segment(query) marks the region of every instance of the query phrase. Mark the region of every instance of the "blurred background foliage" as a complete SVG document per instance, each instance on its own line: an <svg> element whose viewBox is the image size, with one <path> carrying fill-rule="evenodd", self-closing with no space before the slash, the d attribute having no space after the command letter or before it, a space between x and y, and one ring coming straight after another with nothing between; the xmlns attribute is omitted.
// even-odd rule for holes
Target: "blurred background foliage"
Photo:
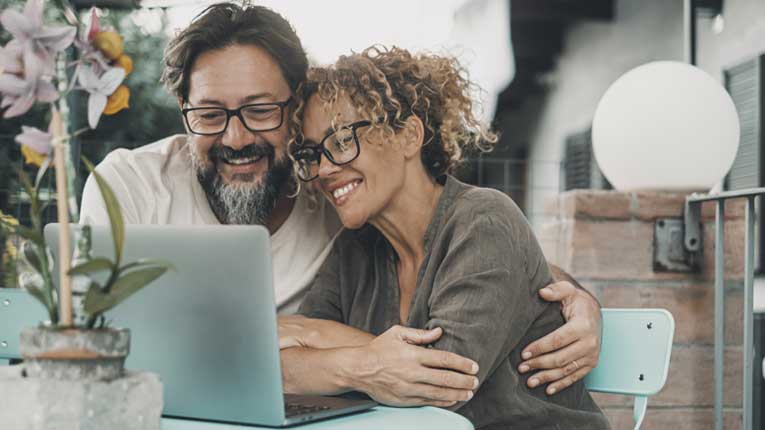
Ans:
<svg viewBox="0 0 765 430"><path fill-rule="evenodd" d="M133 59L134 69L127 77L125 83L130 89L129 108L111 116L102 116L98 128L80 135L72 144L73 159L78 160L81 153L95 164L101 161L105 155L116 148L135 148L173 134L183 132L183 127L176 100L167 93L160 83L163 51L168 39L165 15L163 10L152 10L161 17L159 25L144 25L144 17L130 10L98 9L102 27L113 27L124 39L125 53ZM21 130L21 125L34 126L44 130L48 121L46 106L36 105L31 111L20 117L0 120L0 210L19 219L22 224L29 224L28 199L16 178L16 169L21 168L29 172L33 178L36 173L36 167L23 165L20 148L13 139ZM71 131L87 126L87 95L80 92L72 92L68 99L71 112ZM4 239L0 241L0 286L10 286L13 279L11 268L14 259L13 248ZM66 23L64 16L53 1L46 0L44 18L46 23ZM0 0L0 11L10 7L22 10L26 0ZM78 167L78 197L87 176L83 166ZM0 32L0 44L4 45L12 38L3 28ZM45 218L49 222L55 221L55 205L51 205ZM45 183L48 189L53 188L53 175L48 173ZM82 20L86 22L89 8L78 11ZM51 199L55 194L42 191L42 199ZM76 56L75 48L71 48L67 55Z"/></svg>

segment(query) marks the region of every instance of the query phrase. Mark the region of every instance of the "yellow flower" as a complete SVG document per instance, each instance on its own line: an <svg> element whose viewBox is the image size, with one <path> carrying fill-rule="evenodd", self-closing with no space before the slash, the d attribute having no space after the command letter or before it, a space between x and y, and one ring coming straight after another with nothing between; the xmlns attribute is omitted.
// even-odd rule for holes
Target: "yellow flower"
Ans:
<svg viewBox="0 0 765 430"><path fill-rule="evenodd" d="M18 251L16 247L13 242L9 239L7 239L5 245L6 252L5 253L4 258L8 258L11 261L15 261L17 257L18 253Z"/></svg>
<svg viewBox="0 0 765 430"><path fill-rule="evenodd" d="M19 224L19 220L14 217L10 215L8 215L4 213L0 210L0 223L12 226L18 226Z"/></svg>
<svg viewBox="0 0 765 430"><path fill-rule="evenodd" d="M133 63L132 58L125 54L121 54L115 61L115 66L123 68L126 76L133 71Z"/></svg>
<svg viewBox="0 0 765 430"><path fill-rule="evenodd" d="M40 168L48 156L38 153L26 145L21 145L21 151L23 156L26 164L31 164L36 166Z"/></svg>
<svg viewBox="0 0 765 430"><path fill-rule="evenodd" d="M129 103L130 91L128 87L124 85L120 85L113 94L109 96L107 100L107 104L102 114L108 115L112 115L124 109L129 107Z"/></svg>
<svg viewBox="0 0 765 430"><path fill-rule="evenodd" d="M92 45L102 52L109 60L114 60L120 57L123 53L124 45L122 37L117 33L110 31L103 31L96 34L93 39Z"/></svg>

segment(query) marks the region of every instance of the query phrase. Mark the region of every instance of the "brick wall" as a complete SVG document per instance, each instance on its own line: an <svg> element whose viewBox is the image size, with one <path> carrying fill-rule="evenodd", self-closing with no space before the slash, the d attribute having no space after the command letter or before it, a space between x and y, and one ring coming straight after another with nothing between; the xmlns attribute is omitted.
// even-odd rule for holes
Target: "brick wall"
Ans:
<svg viewBox="0 0 765 430"><path fill-rule="evenodd" d="M668 379L663 391L649 399L649 408L643 428L648 429L696 430L713 429L713 345L714 297L714 208L711 203L702 207L704 226L704 255L701 272L696 274L658 273L653 270L653 240L654 221L660 217L682 217L685 194L580 190L563 193L548 204L548 212L556 214L553 220L542 226L539 237L548 259L569 272L597 295L603 307L658 307L668 309L675 317L676 329ZM744 201L728 201L726 205L725 248L726 287L725 366L725 429L741 428L742 376L742 321L743 295ZM595 394L596 400L610 419L614 429L632 428L632 400L624 396Z"/></svg>

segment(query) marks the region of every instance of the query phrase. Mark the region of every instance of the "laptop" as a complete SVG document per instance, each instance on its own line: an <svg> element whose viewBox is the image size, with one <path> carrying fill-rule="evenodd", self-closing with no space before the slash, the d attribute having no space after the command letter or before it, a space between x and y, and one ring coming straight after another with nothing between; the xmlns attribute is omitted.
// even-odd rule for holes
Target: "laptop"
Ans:
<svg viewBox="0 0 765 430"><path fill-rule="evenodd" d="M126 225L122 265L143 258L168 260L176 267L105 314L111 326L131 328L131 350L125 368L159 373L164 386L164 405L163 416L247 425L286 426L367 410L377 405L372 401L332 397L283 395L275 303L272 281L271 247L268 231L261 226L182 226ZM106 226L92 226L92 256L114 257L110 228ZM51 250L58 251L58 224L48 224L44 232Z"/></svg>

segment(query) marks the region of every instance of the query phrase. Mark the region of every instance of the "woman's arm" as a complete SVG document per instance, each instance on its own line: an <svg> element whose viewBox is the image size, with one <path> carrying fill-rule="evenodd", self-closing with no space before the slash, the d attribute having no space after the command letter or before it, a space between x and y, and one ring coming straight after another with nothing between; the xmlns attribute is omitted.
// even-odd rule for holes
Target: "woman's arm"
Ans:
<svg viewBox="0 0 765 430"><path fill-rule="evenodd" d="M538 297L537 289L552 279L535 238L519 210L504 205L472 205L463 209L467 213L455 213L453 222L455 226L446 251L438 266L428 303L429 313L425 328L442 327L445 333L433 346L439 349L466 356L476 361L480 367L478 375L481 384L511 357L511 353L535 332L551 331L561 320L547 310L549 305Z"/></svg>
<svg viewBox="0 0 765 430"><path fill-rule="evenodd" d="M442 335L441 329L427 331L401 327L394 327L377 337L343 324L343 316L340 295L340 283L337 275L340 258L335 248L321 268L298 312L304 316L281 317L279 321L283 385L287 392L309 394L335 394L351 390L364 392L381 403L400 406L428 405L447 406L471 396L473 387L477 386L475 362L451 353L429 349L417 345L429 345Z"/></svg>
<svg viewBox="0 0 765 430"><path fill-rule="evenodd" d="M447 407L472 398L473 390L479 385L475 375L479 369L475 362L452 353L416 346L429 344L438 339L443 332L439 329L429 331L396 326L371 341L361 346L321 349L294 347L281 350L283 385L285 392L304 394L337 394L353 390L364 392L380 403L395 406L412 406L429 405Z"/></svg>

